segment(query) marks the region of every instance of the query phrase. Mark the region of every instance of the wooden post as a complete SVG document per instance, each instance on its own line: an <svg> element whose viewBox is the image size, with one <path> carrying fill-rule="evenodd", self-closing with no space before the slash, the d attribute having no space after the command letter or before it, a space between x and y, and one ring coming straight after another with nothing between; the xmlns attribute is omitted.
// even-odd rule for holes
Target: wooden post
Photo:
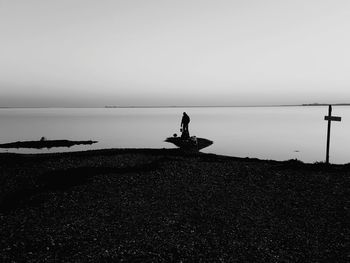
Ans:
<svg viewBox="0 0 350 263"><path fill-rule="evenodd" d="M332 116L332 107L333 106L329 105L328 112L328 116L325 116L324 119L328 121L327 136L327 140L326 157L326 164L329 164L329 157L330 141L331 123L331 121L341 121L341 117L336 116Z"/></svg>
<svg viewBox="0 0 350 263"><path fill-rule="evenodd" d="M326 156L326 164L329 164L329 154L330 142L330 138L331 124L331 120L329 117L328 122L327 135L327 139ZM333 106L329 105L328 111L328 115L330 118L332 111L332 107Z"/></svg>

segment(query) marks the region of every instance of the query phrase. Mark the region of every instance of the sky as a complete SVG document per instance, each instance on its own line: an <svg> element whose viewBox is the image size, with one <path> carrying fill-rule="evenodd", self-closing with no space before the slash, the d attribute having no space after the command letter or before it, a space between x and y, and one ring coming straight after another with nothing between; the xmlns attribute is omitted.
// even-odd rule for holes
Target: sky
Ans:
<svg viewBox="0 0 350 263"><path fill-rule="evenodd" d="M0 107L96 107L108 105L124 106L135 105L151 106L182 105L268 105L312 103L350 103L350 0L344 0L175 0L0 0Z"/></svg>

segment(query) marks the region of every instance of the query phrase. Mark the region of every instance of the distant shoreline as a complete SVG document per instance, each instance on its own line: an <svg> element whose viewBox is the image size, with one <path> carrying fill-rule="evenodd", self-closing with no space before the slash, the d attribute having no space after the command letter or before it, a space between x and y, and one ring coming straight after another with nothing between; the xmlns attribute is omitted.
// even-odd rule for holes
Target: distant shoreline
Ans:
<svg viewBox="0 0 350 263"><path fill-rule="evenodd" d="M334 104L318 103L313 103L311 104L303 104L300 106L330 106L328 105L335 106L350 106L350 103L340 103Z"/></svg>
<svg viewBox="0 0 350 263"><path fill-rule="evenodd" d="M97 108L95 109L112 108L252 108L275 107L301 107L330 106L328 105L337 106L350 106L350 103L338 103L334 104L320 103L311 103L309 104L297 104L275 105L221 105L217 105L213 106L209 105L186 105L176 106L172 105L164 106L148 106L144 105L126 106L119 106L109 105L98 107L62 107L58 106L48 107L0 107L0 109L90 109Z"/></svg>
<svg viewBox="0 0 350 263"><path fill-rule="evenodd" d="M337 106L350 106L350 104L343 103L345 104L306 104L286 105L252 105L232 106L106 106L103 108L245 108L252 107L250 108L256 107L254 108L267 107L295 107L314 106L330 106L328 105Z"/></svg>

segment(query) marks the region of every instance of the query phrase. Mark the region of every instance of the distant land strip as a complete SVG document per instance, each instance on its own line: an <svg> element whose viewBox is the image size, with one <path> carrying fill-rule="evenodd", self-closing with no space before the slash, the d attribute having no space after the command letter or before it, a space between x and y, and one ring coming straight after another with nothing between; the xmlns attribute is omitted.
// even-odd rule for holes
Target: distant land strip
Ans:
<svg viewBox="0 0 350 263"><path fill-rule="evenodd" d="M350 103L339 103L335 104L319 103L313 103L311 104L303 104L300 106L330 106L328 105L337 106L350 106Z"/></svg>
<svg viewBox="0 0 350 263"><path fill-rule="evenodd" d="M301 105L242 105L238 106L228 105L215 106L209 105L200 105L192 106L194 105L172 106L147 106L139 105L137 106L105 106L105 108L224 108L243 107L278 107L297 106L303 106Z"/></svg>
<svg viewBox="0 0 350 263"><path fill-rule="evenodd" d="M104 106L84 107L67 107L61 106L39 107L41 106L34 107L16 106L12 107L4 106L0 106L0 109L56 109L63 108L70 109L99 108L223 108L246 107L289 107L312 106L326 106L330 105L335 106L350 106L350 103L308 103L304 104L292 104L270 105L176 105L170 105L158 106L134 105L126 106L108 105Z"/></svg>
<svg viewBox="0 0 350 263"><path fill-rule="evenodd" d="M186 105L182 106L141 106L143 105L137 106L105 106L105 108L219 108L248 107L289 107L310 106L326 106L330 105L335 106L350 106L350 103L339 103L335 104L319 103L313 103L309 104L295 104L275 105L244 105L236 106L232 105L212 106L205 105L193 106Z"/></svg>

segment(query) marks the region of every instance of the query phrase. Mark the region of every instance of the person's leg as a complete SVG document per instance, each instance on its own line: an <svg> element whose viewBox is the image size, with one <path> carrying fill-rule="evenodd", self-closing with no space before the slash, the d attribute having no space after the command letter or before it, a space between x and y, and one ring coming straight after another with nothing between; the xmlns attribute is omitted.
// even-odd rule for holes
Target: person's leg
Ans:
<svg viewBox="0 0 350 263"><path fill-rule="evenodd" d="M185 126L184 124L185 134L187 138L189 137L189 133L188 124L186 124Z"/></svg>

